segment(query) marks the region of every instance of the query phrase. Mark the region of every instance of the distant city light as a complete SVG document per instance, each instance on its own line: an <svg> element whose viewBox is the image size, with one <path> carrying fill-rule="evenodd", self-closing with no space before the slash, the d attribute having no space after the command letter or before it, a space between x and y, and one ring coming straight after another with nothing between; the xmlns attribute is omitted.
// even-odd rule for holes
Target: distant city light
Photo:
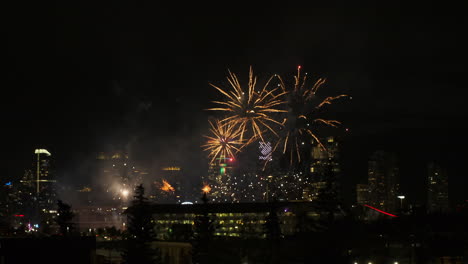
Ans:
<svg viewBox="0 0 468 264"><path fill-rule="evenodd" d="M187 201L186 202L182 202L181 205L190 205L194 203Z"/></svg>

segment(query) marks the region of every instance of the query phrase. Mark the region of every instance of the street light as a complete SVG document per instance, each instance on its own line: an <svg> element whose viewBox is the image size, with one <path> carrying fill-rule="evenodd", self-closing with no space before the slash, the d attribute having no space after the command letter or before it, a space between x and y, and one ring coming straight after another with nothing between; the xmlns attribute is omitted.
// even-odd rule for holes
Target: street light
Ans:
<svg viewBox="0 0 468 264"><path fill-rule="evenodd" d="M403 199L405 199L405 196L404 196L400 195L402 196L398 196L396 197L400 199L400 209L403 209Z"/></svg>

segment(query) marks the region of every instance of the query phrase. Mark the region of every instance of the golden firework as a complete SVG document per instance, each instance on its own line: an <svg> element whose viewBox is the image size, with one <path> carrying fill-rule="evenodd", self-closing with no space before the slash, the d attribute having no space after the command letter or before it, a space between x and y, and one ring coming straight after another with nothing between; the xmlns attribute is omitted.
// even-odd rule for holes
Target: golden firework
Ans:
<svg viewBox="0 0 468 264"><path fill-rule="evenodd" d="M318 112L323 106L331 104L336 99L347 96L344 94L332 97L326 97L323 101L317 100L316 94L320 87L325 83L325 79L319 78L312 87L306 88L307 72L302 78L300 68L302 67L298 66L297 75L293 76L295 81L292 88L287 87L280 76L278 76L281 88L283 92L287 93L287 104L288 110L286 116L283 120L282 124L284 128L272 151L275 151L279 146L284 154L288 153L291 165L295 160L301 162L301 146L312 140L316 142L322 149L327 150L319 139L312 128L314 123L320 123L334 127L342 123L336 120L329 120L318 117Z"/></svg>
<svg viewBox="0 0 468 264"><path fill-rule="evenodd" d="M167 182L167 181L163 179L162 181L163 185L162 184L161 190L167 192L172 192L176 190Z"/></svg>
<svg viewBox="0 0 468 264"><path fill-rule="evenodd" d="M202 189L203 193L209 193L211 191L211 187L207 184L206 183Z"/></svg>
<svg viewBox="0 0 468 264"><path fill-rule="evenodd" d="M211 159L210 163L212 163L218 158L221 162L223 158L229 157L233 157L235 153L240 151L244 144L244 140L240 139L241 130L237 129L230 123L223 124L217 119L214 123L209 121L211 127L210 130L213 136L205 136L208 140L206 144L201 146L207 151L211 152L207 155Z"/></svg>
<svg viewBox="0 0 468 264"><path fill-rule="evenodd" d="M239 128L240 132L240 138L242 141L247 130L250 132L248 143L252 142L254 139L259 138L263 141L263 132L269 131L276 135L278 134L272 126L273 124L281 126L282 124L270 116L274 113L287 112L277 107L285 103L283 97L286 93L279 86L273 89L269 87L270 82L276 76L271 76L261 89L256 89L257 79L253 74L252 66L250 67L248 84L246 89L241 86L239 80L235 74L229 71L229 75L227 79L231 87L224 89L210 83L217 90L226 97L226 101L212 101L223 107L211 108L207 110L222 111L227 113L227 117L220 121L224 124L229 124L230 126Z"/></svg>

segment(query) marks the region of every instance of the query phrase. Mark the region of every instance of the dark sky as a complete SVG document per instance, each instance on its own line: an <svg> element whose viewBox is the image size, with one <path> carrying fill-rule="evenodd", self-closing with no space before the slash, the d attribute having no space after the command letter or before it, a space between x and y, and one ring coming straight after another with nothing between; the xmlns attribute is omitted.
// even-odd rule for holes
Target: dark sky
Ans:
<svg viewBox="0 0 468 264"><path fill-rule="evenodd" d="M3 127L2 178L16 177L31 162L33 149L41 146L49 149L54 155L58 172L65 182L81 183L86 166L98 151L118 146L128 147L134 158L159 164L178 163L187 168L189 178L194 179L203 173L202 133L207 129L208 107L218 93L207 83L224 83L227 68L245 77L251 64L257 74L264 77L276 72L290 78L299 64L312 76L328 78L327 85L322 92L326 95L345 93L352 96L353 100L337 104L330 109L332 116L343 121L350 131L343 142L346 198L350 199L354 184L366 182L367 157L377 149L395 151L400 155L403 189L412 200L421 200L424 194L425 162L436 159L448 167L453 202L468 198L463 190L468 184L465 165L467 147L464 125L466 118L466 75L467 43L464 39L467 23L463 8L455 6L444 8L427 4L415 8L405 5L343 6L299 5L237 6L202 6L177 3L165 7L153 1L106 5L78 5L59 2L54 6L13 6L5 8L3 28L4 44L1 114Z"/></svg>

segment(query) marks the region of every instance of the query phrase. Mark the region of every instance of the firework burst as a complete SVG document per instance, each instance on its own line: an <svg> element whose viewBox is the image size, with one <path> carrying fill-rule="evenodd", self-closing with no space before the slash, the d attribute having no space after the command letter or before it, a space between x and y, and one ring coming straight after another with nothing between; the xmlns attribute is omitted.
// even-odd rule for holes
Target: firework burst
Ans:
<svg viewBox="0 0 468 264"><path fill-rule="evenodd" d="M333 127L337 127L340 123L340 121L321 118L317 116L319 111L326 105L330 105L335 100L347 95L340 95L332 97L326 97L323 101L318 100L316 94L320 87L325 83L325 79L319 78L312 87L306 88L307 74L301 76L300 65L297 71L297 75L294 76L294 86L290 88L286 86L281 77L279 75L280 84L282 91L287 94L287 106L288 110L286 116L283 120L282 124L284 127L280 136L274 147L274 151L279 148L284 155L288 155L291 165L294 161L301 162L301 147L306 142L315 141L322 149L326 150L324 146L319 139L312 128L318 123Z"/></svg>
<svg viewBox="0 0 468 264"><path fill-rule="evenodd" d="M221 159L228 157L233 157L235 153L239 152L244 145L246 141L240 139L241 131L229 123L224 124L223 125L221 121L217 120L214 123L209 121L211 127L210 130L213 136L204 136L208 139L206 144L202 146L205 151L209 151L208 157L211 158L210 164L212 163L218 158L221 163Z"/></svg>
<svg viewBox="0 0 468 264"><path fill-rule="evenodd" d="M275 124L281 126L282 124L276 120L270 115L287 111L277 108L284 103L283 96L287 94L278 87L271 89L269 85L271 81L275 76L270 77L270 78L261 89L256 88L257 80L253 73L252 67L250 67L248 84L246 89L241 86L239 80L235 74L229 71L229 75L227 79L230 85L230 88L223 89L215 85L210 83L217 90L226 97L226 101L212 101L221 107L207 109L210 110L227 112L227 117L220 121L224 124L229 124L230 126L239 128L240 134L240 139L244 140L244 135L248 130L250 135L247 144L260 137L263 142L263 132L269 131L278 136L277 131L271 126Z"/></svg>
<svg viewBox="0 0 468 264"><path fill-rule="evenodd" d="M162 184L161 190L165 192L174 192L175 190L167 181L163 179L162 181L163 185Z"/></svg>
<svg viewBox="0 0 468 264"><path fill-rule="evenodd" d="M207 184L204 184L203 188L202 189L203 193L209 193L210 192L212 188Z"/></svg>

